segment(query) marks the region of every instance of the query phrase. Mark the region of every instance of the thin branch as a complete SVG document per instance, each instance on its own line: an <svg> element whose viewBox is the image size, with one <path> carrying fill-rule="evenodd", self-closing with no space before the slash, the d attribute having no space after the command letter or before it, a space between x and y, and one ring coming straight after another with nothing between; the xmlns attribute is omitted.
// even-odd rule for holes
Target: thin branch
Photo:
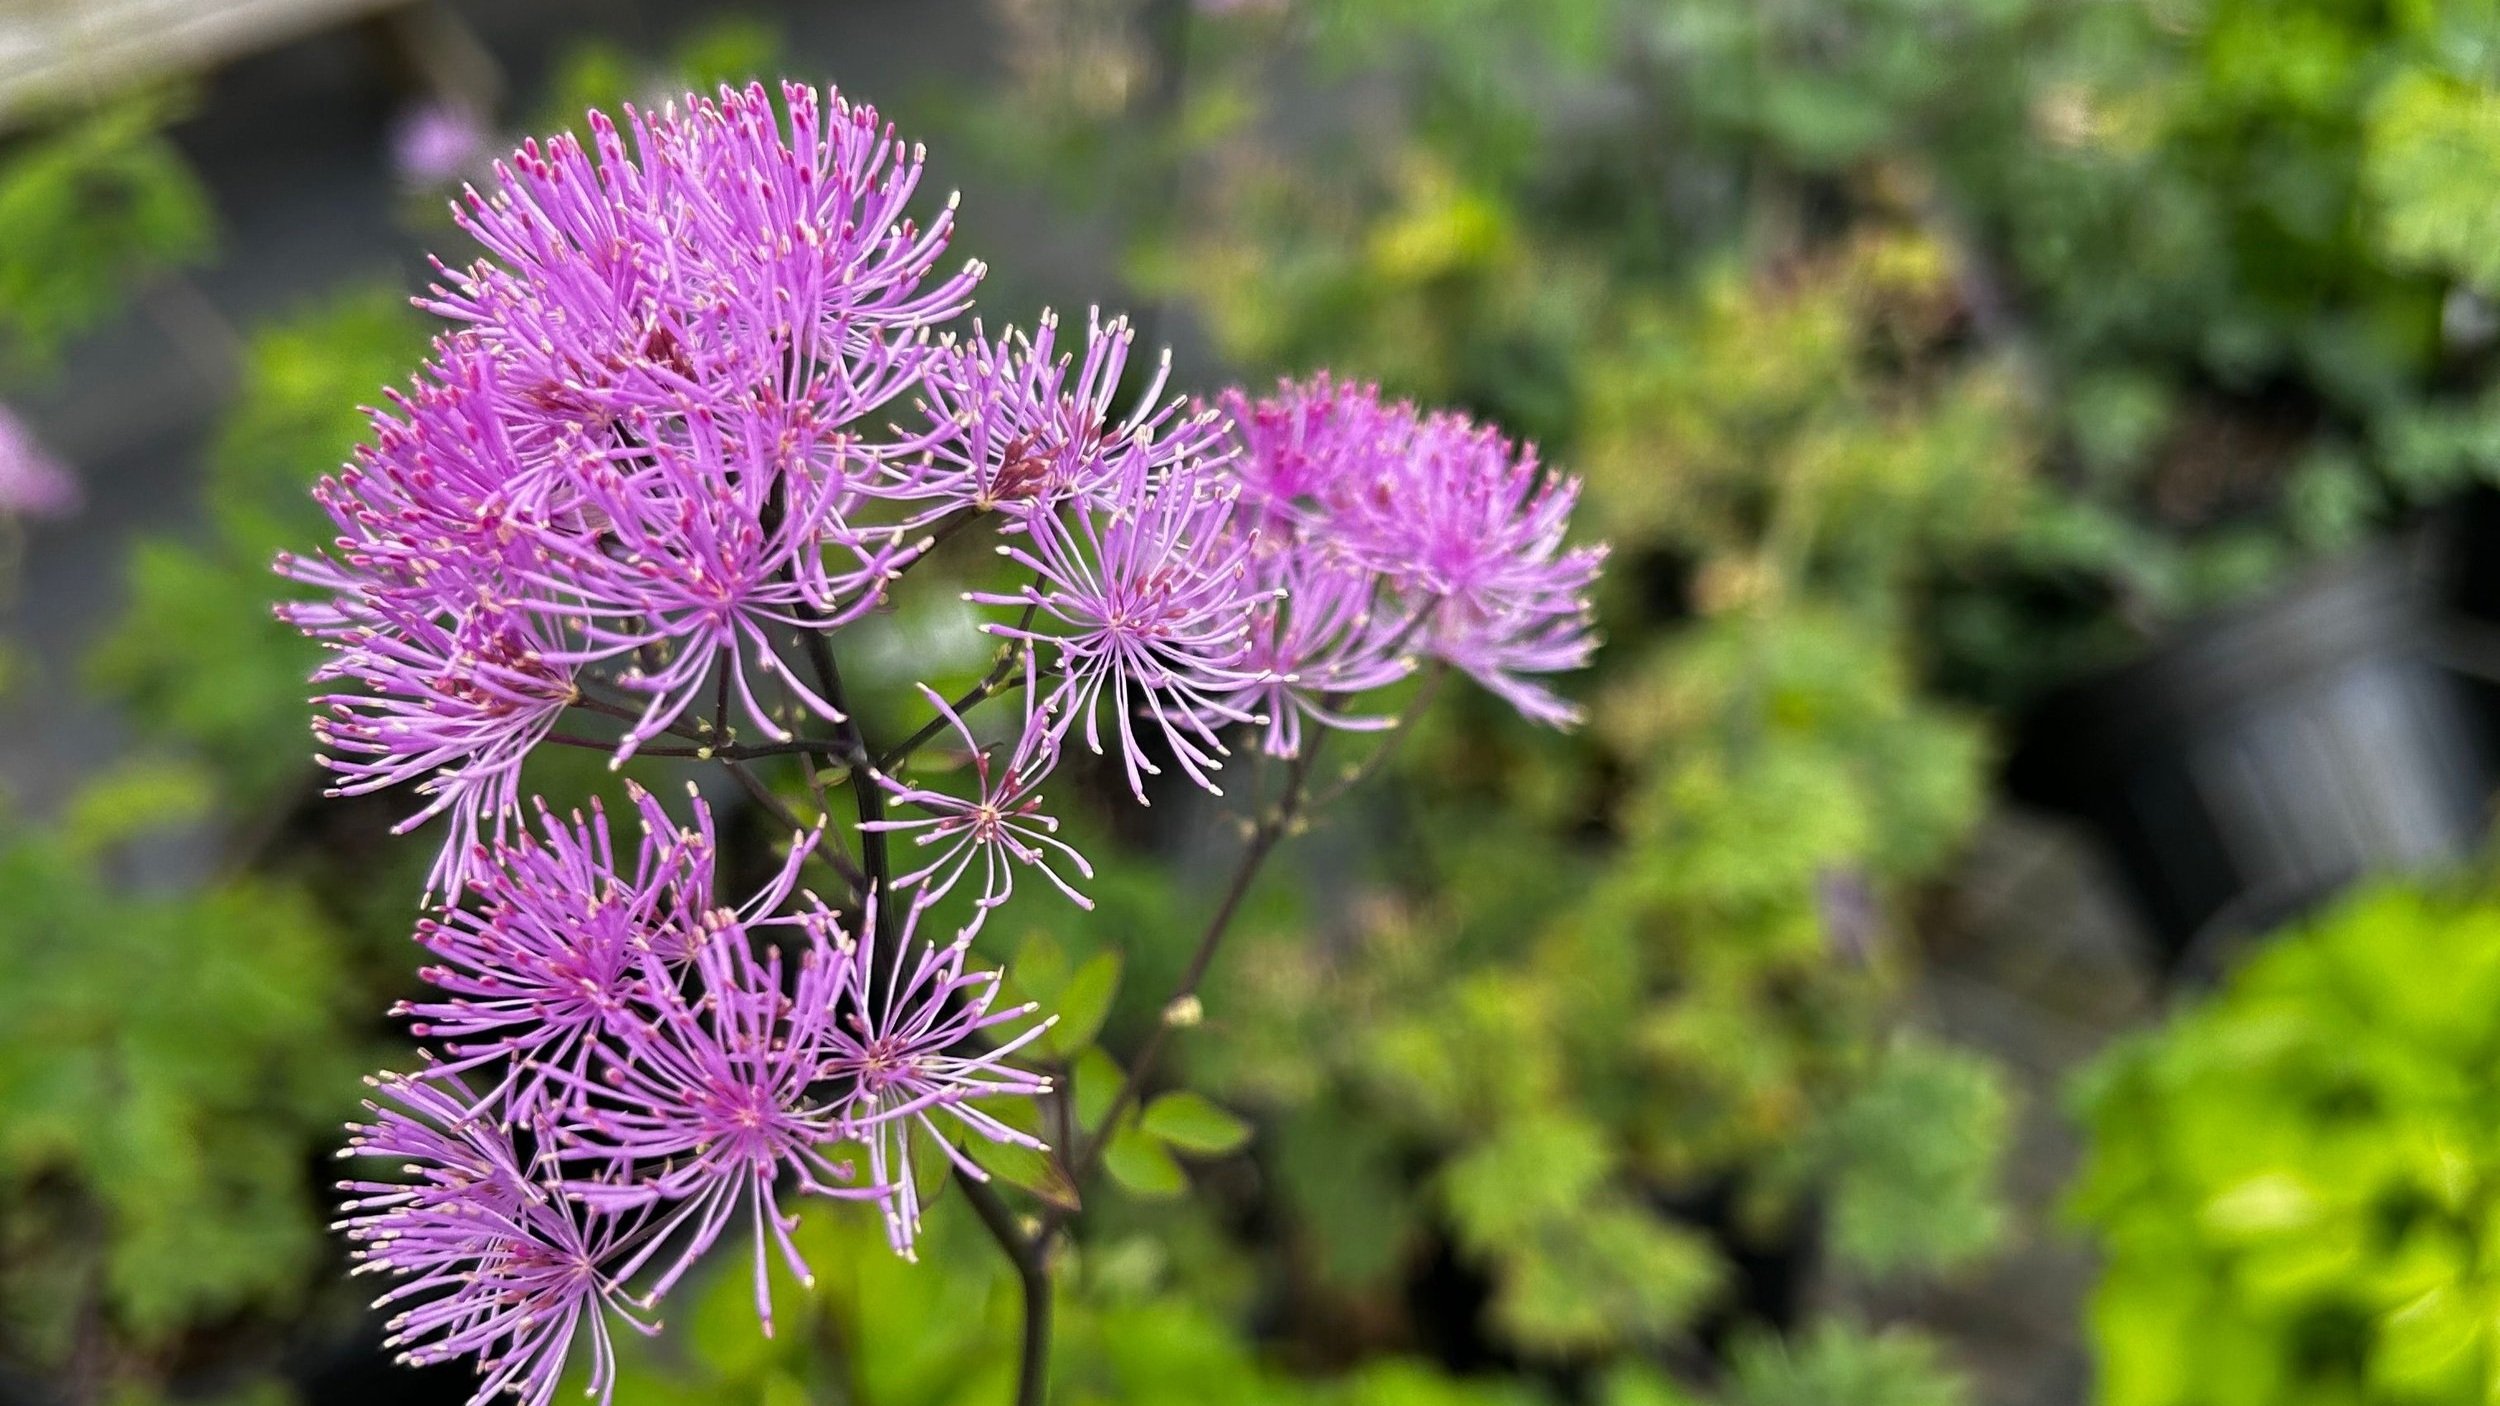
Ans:
<svg viewBox="0 0 2500 1406"><path fill-rule="evenodd" d="M583 691L574 700L574 705L604 715L640 724L645 716L645 711ZM666 733L699 743L705 740L705 733L679 719L672 722L662 729ZM600 681L585 679L580 682L585 686Z"/></svg>
<svg viewBox="0 0 2500 1406"><path fill-rule="evenodd" d="M925 541L921 551L915 558L915 562L926 557L938 546L962 529L985 514L987 509L967 506L941 519Z"/></svg>
<svg viewBox="0 0 2500 1406"><path fill-rule="evenodd" d="M814 855L841 876L856 894L864 896L869 890L869 880L839 848L828 848L825 842L832 833L831 824L812 828L793 812L752 770L741 763L724 759L725 767L759 806L808 842Z"/></svg>
<svg viewBox="0 0 2500 1406"><path fill-rule="evenodd" d="M811 752L800 752L799 757L803 778L820 813L828 818L826 836L838 855L843 866L851 872L859 872L841 836L841 828L830 823L833 808L827 792L827 782L817 767L815 755ZM847 769L835 779L847 777Z"/></svg>
<svg viewBox="0 0 2500 1406"><path fill-rule="evenodd" d="M1018 662L1030 657L1033 647L1030 640L1016 639L1004 648L988 674L950 706L958 717L987 698L1021 684L1015 668ZM878 763L881 770L891 771L948 726L946 720L941 716L931 719L903 742L885 752ZM1019 634L1029 631L1040 604L1041 575L1037 572L1015 630Z"/></svg>
<svg viewBox="0 0 2500 1406"><path fill-rule="evenodd" d="M1023 1326L1015 1406L1044 1406L1047 1396L1047 1371L1052 1329L1052 1290L1045 1238L1027 1236L995 1189L958 1168L955 1178L981 1221L1016 1270L1021 1290Z"/></svg>
<svg viewBox="0 0 2500 1406"><path fill-rule="evenodd" d="M1023 680L1013 667L1025 651L1020 648L1006 651L990 673L950 705L953 712L959 717L993 695L1022 686ZM941 715L933 717L909 737L884 753L876 762L880 770L891 772L920 747L946 730L951 724Z"/></svg>
<svg viewBox="0 0 2500 1406"><path fill-rule="evenodd" d="M841 744L827 739L795 737L786 741L722 746L643 745L636 748L634 756L734 762L808 753L837 754ZM554 744L613 753L620 744L618 739L601 739L572 734L550 732L542 740Z"/></svg>
<svg viewBox="0 0 2500 1406"><path fill-rule="evenodd" d="M1081 1187L1098 1163L1125 1113L1138 1103L1173 1028L1191 1022L1186 1013L1266 859L1300 816L1308 780L1326 734L1319 731L1290 765L1282 795L1251 829L1226 889L1187 964L1161 1010L1163 1015L1136 1053L1124 1079L1093 1133L1084 1140L1070 1166L1071 1181ZM1045 1213L1044 1237L1064 1226L1068 1213L1055 1207Z"/></svg>
<svg viewBox="0 0 2500 1406"><path fill-rule="evenodd" d="M1334 785L1311 800L1306 808L1313 810L1326 810L1377 772L1395 752L1405 736L1412 732L1415 723L1432 702L1448 672L1446 665L1436 661L1429 666L1414 696L1393 720L1379 743L1368 757L1342 774Z"/></svg>
<svg viewBox="0 0 2500 1406"><path fill-rule="evenodd" d="M845 697L837 663L825 635L809 631L802 641L823 698L838 713L839 750L830 754L846 764L858 813L862 867L876 901L876 945L890 952L897 939L897 916L893 899L888 848L884 831L867 827L884 820L884 796L878 773L857 718Z"/></svg>

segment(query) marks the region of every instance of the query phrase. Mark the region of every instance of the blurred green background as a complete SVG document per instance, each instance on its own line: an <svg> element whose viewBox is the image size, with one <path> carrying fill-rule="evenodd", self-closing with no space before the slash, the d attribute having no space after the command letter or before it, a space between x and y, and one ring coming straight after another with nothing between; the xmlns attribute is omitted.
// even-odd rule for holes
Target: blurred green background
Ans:
<svg viewBox="0 0 2500 1406"><path fill-rule="evenodd" d="M1581 532L1614 542L1584 731L1547 735L1458 695L1273 871L1216 977L1179 1077L1198 1093L1117 1149L1061 1285L1057 1402L1434 1406L2232 1406L2500 1401L2500 894L2485 856L2500 610L2500 4L2451 0L824 0L746 8L644 3L194 5L260 17L211 45L177 24L149 43L145 0L0 0L0 397L84 482L82 514L0 509L7 624L0 830L0 1402L457 1402L460 1373L391 1368L327 1235L329 1155L365 1070L410 1058L382 1011L414 981L407 935L427 847L387 836L398 800L320 801L301 686L316 651L269 620L271 554L324 536L304 489L354 445L367 404L422 354L422 248L462 256L441 201L497 149L614 102L760 74L829 81L888 108L967 196L961 249L993 263L985 315L1126 306L1199 390L1324 368L1496 420L1587 481ZM940 1200L920 1264L894 1262L865 1211L819 1209L804 1228L822 1279L778 1342L757 1339L735 1273L680 1292L661 1340L634 1348L620 1402L992 1406L1012 1381L1014 1286L956 1202ZM1007 915L989 946L1021 991L1071 1013L1051 1051L1079 1064L1134 1047L1190 941L1220 844L1210 815L1135 814L1096 795L1073 821L1106 862L1095 914ZM868 640L874 692L979 672L908 614ZM558 799L615 783L557 757L532 782ZM484 143L418 141L425 110L466 114Z"/></svg>

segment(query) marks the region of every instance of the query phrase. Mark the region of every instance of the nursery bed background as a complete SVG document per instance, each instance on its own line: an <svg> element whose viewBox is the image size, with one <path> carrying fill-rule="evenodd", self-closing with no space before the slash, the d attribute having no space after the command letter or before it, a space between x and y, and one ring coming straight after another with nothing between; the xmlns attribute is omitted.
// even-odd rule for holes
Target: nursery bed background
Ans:
<svg viewBox="0 0 2500 1406"><path fill-rule="evenodd" d="M1259 886L1179 1060L1216 1107L1112 1164L1063 1267L1053 1401L1838 1406L2487 1401L2499 1383L2500 925L2484 852L2500 658L2500 399L2500 11L2314 0L839 0L748 7L572 0L355 5L0 0L0 547L8 629L0 703L0 1402L458 1402L474 1387L462 1367L395 1368L331 1237L333 1150L369 1068L405 1066L409 917L426 858L388 838L397 798L320 799L303 682L320 652L270 619L270 556L329 530L306 494L424 349L425 250L464 257L443 203L513 143L621 102L782 75L872 101L930 149L933 184L965 192L957 248L991 263L985 306L1127 309L1192 389L1328 369L1496 422L1587 483L1580 532L1610 541L1597 665L1563 683L1589 722L1552 735L1479 700L1451 699ZM957 1196L938 1195L919 1264L893 1262L865 1209L812 1209L802 1232L820 1279L759 1342L736 1264L680 1290L667 1338L628 1345L619 1401L1003 1403L1015 1366L1015 1285ZM1062 1011L1049 1059L1124 1058L1147 1038L1224 867L1222 808L1184 796L1124 812L1106 775L1072 818L1103 859L1097 911L1015 909L984 942L1018 991ZM932 621L893 618L870 655L876 697L988 662L926 657ZM559 798L609 785L595 759L539 778Z"/></svg>

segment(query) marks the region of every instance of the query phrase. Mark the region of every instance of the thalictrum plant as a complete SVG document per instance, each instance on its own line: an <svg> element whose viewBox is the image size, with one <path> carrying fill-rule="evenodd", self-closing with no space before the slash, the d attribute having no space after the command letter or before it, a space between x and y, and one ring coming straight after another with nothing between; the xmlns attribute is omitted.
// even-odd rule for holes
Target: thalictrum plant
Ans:
<svg viewBox="0 0 2500 1406"><path fill-rule="evenodd" d="M414 1360L474 1359L487 1394L547 1402L577 1337L593 1341L595 1394L612 1390L611 1325L657 1332L659 1300L726 1234L751 1243L757 1314L771 1332L770 1262L807 1279L792 1198L874 1201L897 1253L915 1252L925 1194L914 1166L945 1166L1019 1273L1027 1296L1019 1402L1040 1401L1048 1358L1050 1245L1073 1214L1063 1203L1018 1217L968 1147L1042 1147L1031 1103L1058 1092L1017 1057L1053 1019L969 962L969 947L1027 865L1072 899L1092 869L1038 808L1038 790L1076 743L1115 762L1140 804L1173 773L1211 792L1237 748L1275 756L1287 780L1249 829L1237 868L1166 1009L1186 1011L1258 867L1292 827L1327 731L1379 725L1364 697L1424 671L1455 670L1544 724L1578 717L1548 683L1596 648L1586 601L1604 552L1565 544L1577 488L1494 429L1323 377L1258 395L1165 399L1163 373L1122 411L1129 325L1092 318L1080 361L1049 316L993 339L968 322L981 264L949 265L952 205L924 208L921 150L839 94L753 85L523 145L456 214L485 251L421 302L451 322L411 384L374 415L372 446L317 490L337 537L278 568L315 593L280 613L330 649L317 730L342 793L409 787L442 843L419 932L435 994L407 1007L430 1062L377 1080L381 1096L349 1147L404 1163L413 1182L356 1182L344 1228L367 1267L395 1275L393 1333ZM936 572L939 543L986 529L1015 577L957 587L1001 646L992 673L891 747L855 708L841 665L855 628ZM628 850L600 812L524 824L527 757L563 746L716 765L788 828L786 854L731 865L698 792L683 818L637 788L638 841ZM1152 1072L1169 1022L1138 1052L1100 1118L1054 1155L1081 1186ZM973 753L978 795L960 800L913 776L922 746L950 734ZM996 756L984 753L965 715L1011 696L1022 715ZM924 938L923 915L979 866L971 921ZM797 765L817 819L805 819L763 770ZM905 836L941 847L925 865L897 861ZM765 874L755 890L722 895L733 869Z"/></svg>

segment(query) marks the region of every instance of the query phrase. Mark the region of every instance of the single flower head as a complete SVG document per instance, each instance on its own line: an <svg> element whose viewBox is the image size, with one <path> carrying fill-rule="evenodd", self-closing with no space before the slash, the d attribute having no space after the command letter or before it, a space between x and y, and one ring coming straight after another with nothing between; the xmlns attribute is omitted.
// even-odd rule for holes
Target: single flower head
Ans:
<svg viewBox="0 0 2500 1406"><path fill-rule="evenodd" d="M836 1105L849 1133L867 1144L871 1182L878 1186L890 1240L896 1252L910 1259L921 1219L912 1153L913 1128L925 1134L960 1173L985 1182L989 1174L954 1144L954 1135L967 1132L990 1141L1042 1149L1044 1144L979 1106L979 1100L1035 1097L1050 1090L1048 1079L1009 1066L1006 1059L1047 1030L1056 1017L1035 1022L1004 1038L989 1032L1030 1018L1033 1005L993 1010L1001 982L998 972L965 971L966 943L915 944L914 933L923 904L913 905L883 960L865 945L843 943L856 968L844 1012L834 1024L819 1073L836 1087ZM862 930L875 932L874 899Z"/></svg>
<svg viewBox="0 0 2500 1406"><path fill-rule="evenodd" d="M1542 473L1533 450L1452 412L1423 419L1406 470L1351 506L1351 551L1432 610L1423 648L1464 672L1533 720L1553 726L1573 725L1581 713L1537 680L1585 666L1598 643L1588 596L1606 555L1603 546L1572 548L1564 542L1580 484Z"/></svg>
<svg viewBox="0 0 2500 1406"><path fill-rule="evenodd" d="M767 1336L773 1331L767 1260L774 1249L803 1285L814 1281L790 1234L797 1221L781 1207L777 1185L786 1172L807 1193L864 1200L882 1189L849 1184L849 1170L822 1150L840 1134L834 1113L810 1093L832 1039L833 1015L850 975L847 957L819 939L802 952L788 986L779 948L758 951L740 915L715 909L708 933L680 981L654 972L652 1008L611 1037L595 1076L548 1068L546 1076L576 1094L560 1135L559 1155L579 1169L566 1190L593 1208L619 1212L655 1206L653 1233L625 1266L631 1274L667 1246L676 1252L649 1292L664 1295L742 1214L753 1227L752 1270L756 1309Z"/></svg>
<svg viewBox="0 0 2500 1406"><path fill-rule="evenodd" d="M1273 588L1253 611L1245 668L1256 676L1221 700L1229 714L1247 713L1265 720L1259 744L1269 756L1300 756L1307 726L1371 732L1392 726L1392 719L1352 711L1361 696L1404 679L1416 670L1418 617L1413 607L1386 589L1379 574L1342 556L1325 536L1286 529L1254 556L1261 580Z"/></svg>
<svg viewBox="0 0 2500 1406"><path fill-rule="evenodd" d="M1143 453L1150 476L1216 452L1220 420L1213 411L1186 412L1183 399L1161 397L1171 368L1167 351L1125 416L1116 407L1135 332L1125 317L1103 323L1098 311L1090 316L1081 360L1059 349L1060 320L1046 312L1031 335L1015 330L993 341L976 328L970 339L942 343L922 386L931 423L924 454L910 469L896 495L933 501L938 512L956 508L1005 511L1013 521L1115 488L1132 453Z"/></svg>
<svg viewBox="0 0 2500 1406"><path fill-rule="evenodd" d="M468 904L417 924L416 938L437 960L418 974L441 995L401 1005L416 1037L442 1041L459 1069L508 1060L507 1118L527 1123L540 1115L560 1116L605 1038L623 1034L657 998L651 982L680 968L706 936L712 919L716 841L709 809L695 796L693 826L678 827L646 790L628 783L642 831L637 845L620 856L602 805L561 820L539 803L542 838L523 832L514 842L495 844L472 870ZM756 902L777 908L796 878L793 865ZM568 1083L551 1087L548 1070L564 1071Z"/></svg>
<svg viewBox="0 0 2500 1406"><path fill-rule="evenodd" d="M1347 519L1365 495L1375 493L1407 469L1418 415L1412 404L1383 402L1375 385L1340 380L1323 371L1305 382L1282 381L1273 395L1256 398L1236 387L1217 398L1229 440L1221 463L1239 485L1247 514L1267 533L1333 524L1341 531L1352 525Z"/></svg>
<svg viewBox="0 0 2500 1406"><path fill-rule="evenodd" d="M483 260L445 274L427 307L472 328L502 362L519 396L546 422L599 427L638 409L665 419L701 403L721 410L769 393L783 406L807 406L828 427L853 422L914 385L927 361L926 333L967 310L980 267L938 276L952 228L952 203L924 223L909 213L923 170L920 150L901 141L873 110L796 83L780 88L782 115L759 84L670 103L654 113L625 108L623 126L593 112L588 147L569 135L527 144L496 168L492 189L470 197L456 216L487 252Z"/></svg>
<svg viewBox="0 0 2500 1406"><path fill-rule="evenodd" d="M910 833L915 844L935 851L928 864L894 879L897 890L912 890L921 905L939 901L977 865L982 883L972 922L961 935L970 936L989 911L1012 896L1016 867L1031 866L1082 909L1093 904L1053 867L1065 864L1089 880L1094 872L1084 856L1056 836L1058 820L1041 812L1040 785L1057 763L1058 741L1047 709L1028 711L1015 745L1002 760L980 746L961 717L937 692L922 684L920 691L961 741L970 762L974 795L962 796L909 783L882 773L876 779L896 803L922 811L922 817L861 823L860 830Z"/></svg>
<svg viewBox="0 0 2500 1406"><path fill-rule="evenodd" d="M658 1327L634 1318L615 1269L621 1247L638 1227L570 1201L539 1178L544 1159L521 1157L507 1128L455 1078L386 1076L374 1081L386 1103L368 1102L372 1122L354 1127L344 1156L387 1158L409 1179L403 1182L349 1181L341 1185L351 1196L338 1227L355 1246L359 1272L386 1273L398 1281L376 1303L394 1309L388 1341L415 1365L474 1358L482 1378L470 1406L509 1394L530 1406L551 1402L573 1341L586 1330L592 1345L591 1393L605 1403L616 1382L610 1324L612 1316L648 1334Z"/></svg>
<svg viewBox="0 0 2500 1406"><path fill-rule="evenodd" d="M975 602L1030 607L1025 624L988 624L984 629L1048 653L1058 686L1033 706L1055 712L1062 732L1082 723L1087 748L1102 756L1105 714L1134 795L1146 801L1143 776L1161 771L1136 722L1151 721L1165 753L1198 785L1217 791L1211 775L1227 750L1216 732L1224 721L1252 721L1254 715L1225 700L1260 677L1247 663L1251 609L1273 591L1258 584L1250 564L1257 534L1234 531L1235 491L1194 460L1157 475L1143 452L1131 451L1103 502L1075 501L1055 514L1032 518L1024 541L999 549L1036 580L1018 594L975 593Z"/></svg>
<svg viewBox="0 0 2500 1406"><path fill-rule="evenodd" d="M543 531L535 538L541 561L514 572L533 609L571 625L575 643L565 657L575 665L618 663L617 684L649 700L619 744L619 760L680 719L719 676L742 715L775 741L791 736L755 690L757 675L773 679L821 717L838 719L840 713L782 660L774 636L836 629L882 602L885 584L914 553L899 530L855 534L840 522L849 482L836 450L798 433L780 416L748 408L718 415L697 406L679 424L632 435L639 448L584 464L575 482L580 529Z"/></svg>
<svg viewBox="0 0 2500 1406"><path fill-rule="evenodd" d="M1539 677L1584 666L1596 644L1587 597L1604 558L1603 547L1570 548L1565 540L1579 484L1543 472L1533 450L1453 412L1425 414L1406 404L1383 404L1374 390L1320 377L1255 402L1236 391L1224 400L1239 441L1228 466L1265 529L1290 533L1297 547L1373 573L1398 599L1378 612L1421 620L1417 652L1446 660L1538 722L1565 726L1579 715Z"/></svg>
<svg viewBox="0 0 2500 1406"><path fill-rule="evenodd" d="M333 651L314 680L354 686L315 700L326 708L312 727L325 752L320 762L338 778L331 795L361 794L412 782L426 804L395 827L403 833L441 814L451 817L450 833L429 880L429 889L457 898L485 840L500 840L519 811L520 771L526 756L580 694L572 669L556 658L543 621L481 598L462 613L441 613L398 592L344 596L291 619L324 621L313 629Z"/></svg>

